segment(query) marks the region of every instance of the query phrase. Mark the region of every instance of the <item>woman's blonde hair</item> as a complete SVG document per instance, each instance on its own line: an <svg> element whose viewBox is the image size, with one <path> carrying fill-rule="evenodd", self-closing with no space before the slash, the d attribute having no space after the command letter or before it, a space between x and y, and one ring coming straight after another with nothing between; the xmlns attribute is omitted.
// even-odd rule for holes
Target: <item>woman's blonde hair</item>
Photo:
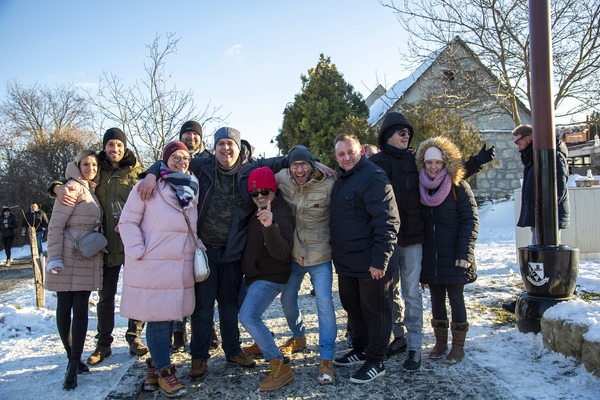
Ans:
<svg viewBox="0 0 600 400"><path fill-rule="evenodd" d="M80 168L80 164L83 159L91 155L95 157L97 161L99 161L98 156L96 152L92 150L83 150L76 156L75 160L74 160L78 168Z"/></svg>

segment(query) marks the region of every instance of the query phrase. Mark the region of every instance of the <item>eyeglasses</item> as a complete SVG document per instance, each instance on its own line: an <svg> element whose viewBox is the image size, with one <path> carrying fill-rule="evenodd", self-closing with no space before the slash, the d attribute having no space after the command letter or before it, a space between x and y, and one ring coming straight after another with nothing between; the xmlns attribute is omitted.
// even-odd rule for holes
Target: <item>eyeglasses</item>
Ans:
<svg viewBox="0 0 600 400"><path fill-rule="evenodd" d="M395 133L396 133L401 137L408 136L406 135L410 136L410 131L408 129L404 128L404 129L396 131Z"/></svg>
<svg viewBox="0 0 600 400"><path fill-rule="evenodd" d="M182 162L183 161L184 163L189 164L191 160L191 158L189 157L182 157L174 155L170 157L173 159L172 160L176 163Z"/></svg>
<svg viewBox="0 0 600 400"><path fill-rule="evenodd" d="M257 190L249 191L250 196L254 197L258 197L259 195L259 194L263 196L268 196L271 192L271 190L269 189L259 189L261 190Z"/></svg>
<svg viewBox="0 0 600 400"><path fill-rule="evenodd" d="M292 164L291 162L290 169L292 170L296 170L299 168L301 168L303 170L307 170L310 168L310 164L307 162L293 162Z"/></svg>
<svg viewBox="0 0 600 400"><path fill-rule="evenodd" d="M520 141L527 137L528 136L530 135L525 135L527 136L523 136L518 139L517 139L513 142L518 145Z"/></svg>

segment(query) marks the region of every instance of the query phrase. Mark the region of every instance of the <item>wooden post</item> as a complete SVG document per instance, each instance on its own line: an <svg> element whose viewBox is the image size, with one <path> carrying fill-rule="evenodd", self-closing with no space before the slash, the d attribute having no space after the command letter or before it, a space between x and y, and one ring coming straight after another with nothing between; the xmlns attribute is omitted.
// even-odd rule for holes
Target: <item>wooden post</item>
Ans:
<svg viewBox="0 0 600 400"><path fill-rule="evenodd" d="M44 256L38 254L38 248L37 241L36 232L35 228L31 226L27 228L31 251L34 274L34 280L36 295L36 307L45 307L45 303L43 283L43 276L44 272L41 264L39 258Z"/></svg>

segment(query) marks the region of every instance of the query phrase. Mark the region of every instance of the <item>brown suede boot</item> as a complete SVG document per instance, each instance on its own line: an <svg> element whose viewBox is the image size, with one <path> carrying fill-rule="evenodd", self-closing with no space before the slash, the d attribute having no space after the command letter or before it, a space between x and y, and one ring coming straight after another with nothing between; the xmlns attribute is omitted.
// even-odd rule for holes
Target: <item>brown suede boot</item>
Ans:
<svg viewBox="0 0 600 400"><path fill-rule="evenodd" d="M452 347L450 352L446 357L446 362L451 364L461 362L463 359L465 354L464 349L464 344L469 324L467 323L451 323L452 337Z"/></svg>
<svg viewBox="0 0 600 400"><path fill-rule="evenodd" d="M159 388L158 379L158 375L155 369L155 367L151 358L147 358L145 362L146 362L147 366L147 374L142 386L142 390L145 392L151 392L155 391Z"/></svg>
<svg viewBox="0 0 600 400"><path fill-rule="evenodd" d="M433 348L429 354L429 358L434 359L439 359L448 349L448 320L439 320L431 319L431 325L433 328L436 342Z"/></svg>
<svg viewBox="0 0 600 400"><path fill-rule="evenodd" d="M272 391L278 389L291 382L295 379L290 363L289 358L285 357L284 359L278 358L270 360L270 373L259 385L259 391Z"/></svg>
<svg viewBox="0 0 600 400"><path fill-rule="evenodd" d="M187 392L186 388L179 382L176 376L176 371L174 365L170 365L163 368L158 371L158 379L159 389L162 394L169 398L181 397Z"/></svg>

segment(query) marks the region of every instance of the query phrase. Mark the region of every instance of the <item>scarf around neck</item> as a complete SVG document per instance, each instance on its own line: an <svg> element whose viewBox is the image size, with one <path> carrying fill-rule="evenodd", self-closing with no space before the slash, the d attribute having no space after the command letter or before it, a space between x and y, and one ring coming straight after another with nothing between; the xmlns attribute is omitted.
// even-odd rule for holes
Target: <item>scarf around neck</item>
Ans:
<svg viewBox="0 0 600 400"><path fill-rule="evenodd" d="M419 172L419 184L421 203L426 206L433 207L440 205L443 202L450 192L452 185L452 179L446 168L442 169L435 178L432 179L427 175L425 167ZM430 195L429 191L434 189L438 190Z"/></svg>
<svg viewBox="0 0 600 400"><path fill-rule="evenodd" d="M160 171L160 176L175 192L179 203L183 210L185 210L192 206L199 189L199 184L197 179L195 176L185 173L174 172L168 169L168 168L165 164L161 162Z"/></svg>

